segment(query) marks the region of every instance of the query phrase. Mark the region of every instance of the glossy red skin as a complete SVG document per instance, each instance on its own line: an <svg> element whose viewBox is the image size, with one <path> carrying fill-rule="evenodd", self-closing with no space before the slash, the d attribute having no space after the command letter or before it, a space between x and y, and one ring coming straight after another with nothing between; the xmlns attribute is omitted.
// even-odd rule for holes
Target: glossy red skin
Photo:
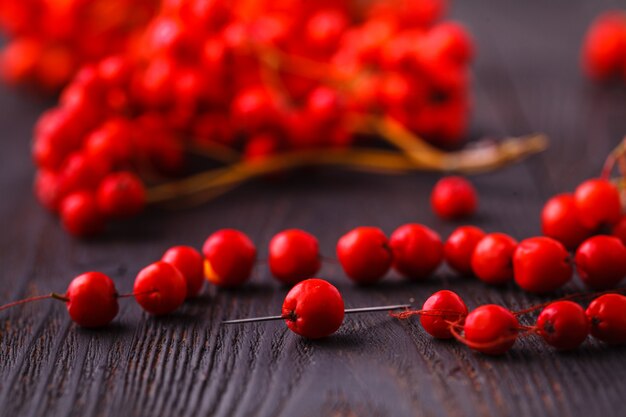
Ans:
<svg viewBox="0 0 626 417"><path fill-rule="evenodd" d="M407 278L416 279L424 279L433 273L441 263L443 259L443 245L438 234L426 226L418 224L406 224L395 230L391 236L390 240L390 244L393 254L393 266L396 270Z"/></svg>
<svg viewBox="0 0 626 417"><path fill-rule="evenodd" d="M472 256L475 248L479 241L486 236L485 232L474 226L461 226L454 231L448 238L444 246L444 259L451 268L464 275L470 275L473 273L471 263Z"/></svg>
<svg viewBox="0 0 626 417"><path fill-rule="evenodd" d="M222 229L212 234L205 242L202 249L205 259L205 278L214 284L223 287L234 287L242 284L250 278L256 259L257 252L255 247L251 240L243 233L237 230L231 229Z"/></svg>
<svg viewBox="0 0 626 417"><path fill-rule="evenodd" d="M625 245L626 245L626 216L622 216L622 217L618 223L612 228L612 235L620 239L621 242Z"/></svg>
<svg viewBox="0 0 626 417"><path fill-rule="evenodd" d="M176 268L168 263L162 261L158 261L141 270L135 280L133 291L136 300L141 307L150 314L157 315L164 315L173 312L182 305L186 297L187 287L187 283L181 272Z"/></svg>
<svg viewBox="0 0 626 417"><path fill-rule="evenodd" d="M470 312L466 318L464 326L464 334L470 348L483 353L493 355L498 355L503 354L507 351L514 345L519 329L519 323L515 316L508 310L498 305L484 305Z"/></svg>
<svg viewBox="0 0 626 417"><path fill-rule="evenodd" d="M63 226L71 235L78 237L88 237L96 235L103 231L105 225L104 218L100 212L97 204L95 195L87 191L81 191L70 194L62 200L60 208L60 215Z"/></svg>
<svg viewBox="0 0 626 417"><path fill-rule="evenodd" d="M110 168L107 162L97 158L89 154L81 152L75 152L66 158L59 173L60 188L64 194L76 191L89 190L95 190L101 181L107 174Z"/></svg>
<svg viewBox="0 0 626 417"><path fill-rule="evenodd" d="M487 235L477 244L473 253L471 263L474 274L481 280L489 284L500 285L513 280L513 255L518 242L508 235L501 233L493 233Z"/></svg>
<svg viewBox="0 0 626 417"><path fill-rule="evenodd" d="M592 231L582 225L577 212L576 202L573 194L561 194L551 198L544 206L541 214L542 232L544 235L560 241L563 245L569 249L576 249L585 239L591 235Z"/></svg>
<svg viewBox="0 0 626 417"><path fill-rule="evenodd" d="M615 185L604 179L591 179L584 182L578 186L575 192L575 198L578 215L582 225L594 231L604 225L612 225L617 223L621 217L621 205L619 192Z"/></svg>
<svg viewBox="0 0 626 417"><path fill-rule="evenodd" d="M476 191L472 184L465 178L456 176L449 176L438 181L433 189L430 199L433 211L440 217L444 219L459 219L469 217L476 211L477 203L477 198Z"/></svg>
<svg viewBox="0 0 626 417"><path fill-rule="evenodd" d="M575 258L578 274L587 287L598 290L615 288L626 275L626 248L618 238L612 236L598 235L588 239L580 245L576 253Z"/></svg>
<svg viewBox="0 0 626 417"><path fill-rule="evenodd" d="M66 303L67 310L72 320L81 327L92 328L102 327L108 325L116 316L119 310L118 301L118 295L113 281L107 276L98 272L88 272L78 276L72 280L66 292L65 297L69 299Z"/></svg>
<svg viewBox="0 0 626 417"><path fill-rule="evenodd" d="M591 335L598 339L612 345L626 344L626 296L619 294L605 294L592 301L586 311L587 317L591 325Z"/></svg>
<svg viewBox="0 0 626 417"><path fill-rule="evenodd" d="M281 232L274 236L271 241L269 247L269 263L270 269L274 277L279 281L286 284L291 285L312 277L319 271L321 265L320 258L318 240L312 235L302 230L296 229L290 229Z"/></svg>
<svg viewBox="0 0 626 417"><path fill-rule="evenodd" d="M392 252L387 238L379 228L371 227L357 227L340 238L337 244L337 256L347 276L354 281L361 284L371 284L381 279L388 271L392 263Z"/></svg>
<svg viewBox="0 0 626 417"><path fill-rule="evenodd" d="M450 328L450 322L456 322L465 317L468 313L467 307L462 299L454 292L447 290L441 290L430 296L423 305L422 310L425 312L433 310L441 312L440 316L435 314L431 315L427 313L420 316L420 322L425 331L435 338L442 339L448 339L453 337Z"/></svg>
<svg viewBox="0 0 626 417"><path fill-rule="evenodd" d="M561 287L571 280L573 272L569 254L563 245L556 240L546 237L534 237L521 241L515 250L513 258L514 280L525 291L542 294L552 292Z"/></svg>
<svg viewBox="0 0 626 417"><path fill-rule="evenodd" d="M195 249L189 246L176 246L167 250L162 257L161 260L175 267L180 271L186 282L187 287L186 298L195 297L200 291L204 282L204 260L202 255Z"/></svg>
<svg viewBox="0 0 626 417"><path fill-rule="evenodd" d="M144 185L140 178L133 173L126 171L108 174L100 184L97 191L97 199L100 212L109 217L116 218L126 218L134 216L142 212L146 203L146 194Z"/></svg>
<svg viewBox="0 0 626 417"><path fill-rule="evenodd" d="M283 303L282 314L289 329L299 335L309 339L316 339L326 337L337 331L343 322L344 314L344 303L341 295L337 289L327 281L316 278L312 278L303 281L295 285L288 293Z"/></svg>
<svg viewBox="0 0 626 417"><path fill-rule="evenodd" d="M541 312L538 317L536 325L539 333L547 343L559 350L573 350L583 343L590 331L590 325L584 310L579 304L569 301L557 301L546 306Z"/></svg>
<svg viewBox="0 0 626 417"><path fill-rule="evenodd" d="M620 11L608 11L598 16L592 24L587 33L583 44L582 55L582 60L583 66L587 74L591 77L598 80L604 80L619 74L623 67L625 61L626 35L625 15Z"/></svg>

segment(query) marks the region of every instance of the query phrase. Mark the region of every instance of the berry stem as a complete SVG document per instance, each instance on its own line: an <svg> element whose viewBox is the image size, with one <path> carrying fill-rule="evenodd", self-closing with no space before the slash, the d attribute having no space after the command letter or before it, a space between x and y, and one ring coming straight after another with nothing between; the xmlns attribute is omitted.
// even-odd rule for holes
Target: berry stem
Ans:
<svg viewBox="0 0 626 417"><path fill-rule="evenodd" d="M138 295L144 295L154 293L159 291L157 289L153 289L151 290L143 291L139 292L135 292L123 294L119 294L118 293L117 298L127 298L134 297Z"/></svg>
<svg viewBox="0 0 626 417"><path fill-rule="evenodd" d="M55 293L45 295L35 296L20 300L16 301L0 306L0 311L1 311L20 305L36 301L47 299L54 299L59 300L64 302L68 302L69 300L68 298L62 295Z"/></svg>
<svg viewBox="0 0 626 417"><path fill-rule="evenodd" d="M182 198L196 197L203 202L254 178L282 171L308 166L336 166L361 171L392 173L401 173L414 170L454 171L468 173L474 173L495 169L534 153L544 150L547 145L547 138L541 134L535 134L523 137L507 139L499 143L486 144L470 149L454 152L445 152L433 147L391 119L374 117L357 119L361 130L380 134L400 148L402 152L372 149L318 150L297 151L269 157L263 160L251 162L244 161L191 176L184 179L159 185L148 190L148 203L158 204Z"/></svg>
<svg viewBox="0 0 626 417"><path fill-rule="evenodd" d="M619 162L620 170L622 170L624 163L623 159L626 153L626 136L611 152L607 157L603 166L601 174L601 178L608 180L610 179L610 176L616 162ZM625 175L624 171L621 175Z"/></svg>

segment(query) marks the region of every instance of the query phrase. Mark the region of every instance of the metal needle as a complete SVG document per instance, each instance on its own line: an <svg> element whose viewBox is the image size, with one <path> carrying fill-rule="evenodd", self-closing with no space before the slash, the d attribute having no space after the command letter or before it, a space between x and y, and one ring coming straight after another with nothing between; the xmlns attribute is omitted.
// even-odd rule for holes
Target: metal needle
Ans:
<svg viewBox="0 0 626 417"><path fill-rule="evenodd" d="M396 304L398 305L377 306L373 307L369 307L346 309L344 310L344 314L365 313L369 312L386 311L394 310L411 307L411 304ZM249 318L232 320L223 321L222 324L235 324L255 322L269 321L286 319L287 317L280 315L275 316L269 316Z"/></svg>

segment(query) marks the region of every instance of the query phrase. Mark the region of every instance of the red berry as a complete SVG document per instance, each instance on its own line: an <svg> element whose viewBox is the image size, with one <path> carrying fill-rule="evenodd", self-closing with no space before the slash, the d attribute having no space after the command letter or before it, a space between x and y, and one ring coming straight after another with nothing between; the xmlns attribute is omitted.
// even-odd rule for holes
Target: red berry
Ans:
<svg viewBox="0 0 626 417"><path fill-rule="evenodd" d="M283 303L282 314L289 329L301 336L311 339L317 339L331 335L341 326L344 316L344 302L338 289L325 280L314 278L297 283L289 292Z"/></svg>
<svg viewBox="0 0 626 417"><path fill-rule="evenodd" d="M40 203L47 209L53 212L58 211L60 202L62 197L59 187L58 175L55 172L44 169L38 170L35 178L34 187L35 194Z"/></svg>
<svg viewBox="0 0 626 417"><path fill-rule="evenodd" d="M314 89L308 96L306 105L307 111L307 115L316 123L325 123L337 118L339 116L340 100L338 92L334 89L327 87L321 86Z"/></svg>
<svg viewBox="0 0 626 417"><path fill-rule="evenodd" d="M348 23L345 15L336 10L329 9L327 10L321 10L311 16L308 21L305 28L306 41L313 47L317 49L333 48L339 40Z"/></svg>
<svg viewBox="0 0 626 417"><path fill-rule="evenodd" d="M571 350L577 348L586 338L589 333L589 324L583 308L579 305L570 301L558 301L548 305L543 309L538 317L536 326L539 333L548 344L560 350Z"/></svg>
<svg viewBox="0 0 626 417"><path fill-rule="evenodd" d="M515 250L513 258L514 278L517 284L525 291L536 293L546 293L554 291L564 285L572 278L573 270L568 252L562 244L556 240L546 237L534 237L521 241Z"/></svg>
<svg viewBox="0 0 626 417"><path fill-rule="evenodd" d="M583 226L579 218L574 196L570 194L561 194L551 198L544 206L541 214L542 232L545 235L559 241L569 249L575 249L581 243L591 234L591 230Z"/></svg>
<svg viewBox="0 0 626 417"><path fill-rule="evenodd" d="M591 325L591 334L596 338L609 344L615 345L620 344L626 344L626 296L619 294L607 294L599 297L592 301L586 311L587 317Z"/></svg>
<svg viewBox="0 0 626 417"><path fill-rule="evenodd" d="M474 226L461 226L452 233L447 240L444 246L444 257L449 266L461 274L468 275L472 274L471 260L475 248L482 238L485 237L485 233L480 229Z"/></svg>
<svg viewBox="0 0 626 417"><path fill-rule="evenodd" d="M186 281L181 272L176 268L168 263L162 261L158 261L141 270L135 280L133 292L136 300L141 307L150 314L157 315L162 315L170 313L174 311L182 305L186 297L187 285Z"/></svg>
<svg viewBox="0 0 626 417"><path fill-rule="evenodd" d="M435 338L446 339L453 337L450 329L452 323L457 323L467 315L468 311L467 307L462 299L454 292L447 290L442 290L433 294L427 299L422 308L423 313L420 318L421 324L425 331Z"/></svg>
<svg viewBox="0 0 626 417"><path fill-rule="evenodd" d="M443 245L438 234L426 226L418 224L407 224L396 229L391 236L390 240L390 244L393 254L393 267L400 273L408 278L421 279L425 278L432 274L436 268L440 265L443 259Z"/></svg>
<svg viewBox="0 0 626 417"><path fill-rule="evenodd" d="M68 157L63 165L59 174L60 185L62 192L66 193L85 190L94 190L107 173L109 168L107 163L89 154L81 153L73 153Z"/></svg>
<svg viewBox="0 0 626 417"><path fill-rule="evenodd" d="M246 281L250 278L256 259L256 248L250 239L242 232L232 229L222 229L212 234L205 242L202 250L205 258L205 278L215 285L226 287L231 287L239 285Z"/></svg>
<svg viewBox="0 0 626 417"><path fill-rule="evenodd" d="M87 191L80 191L71 194L63 199L61 204L60 211L61 220L64 227L70 234L80 237L87 237L95 235L103 231L105 225L104 218L100 212L97 204L95 195Z"/></svg>
<svg viewBox="0 0 626 417"><path fill-rule="evenodd" d="M290 229L279 233L272 238L269 247L269 266L274 277L283 283L293 285L305 279L310 278L318 272L321 267L318 241L314 236L304 231L297 229Z"/></svg>
<svg viewBox="0 0 626 417"><path fill-rule="evenodd" d="M621 217L621 205L619 192L616 186L604 179L592 179L584 182L578 186L575 192L575 199L579 217L582 225L592 230L596 230L603 225L612 225L617 223Z"/></svg>
<svg viewBox="0 0 626 417"><path fill-rule="evenodd" d="M456 176L451 176L440 179L436 184L431 194L431 205L434 212L440 217L444 219L457 219L469 217L475 212L477 205L477 198L476 191L472 184L465 178Z"/></svg>
<svg viewBox="0 0 626 417"><path fill-rule="evenodd" d="M436 55L438 60L449 60L457 64L462 65L468 62L474 56L474 47L472 39L465 28L460 23L449 21L437 25L427 32L425 41L428 48L428 53Z"/></svg>
<svg viewBox="0 0 626 417"><path fill-rule="evenodd" d="M610 11L602 14L594 21L588 32L584 41L582 55L584 68L590 77L601 80L618 74L625 62L626 32L625 18L623 12L619 11Z"/></svg>
<svg viewBox="0 0 626 417"><path fill-rule="evenodd" d="M188 298L196 296L201 289L204 282L204 260L201 254L196 250L189 246L174 246L166 251L162 257L161 260L173 266L179 270L186 281L187 289L186 293Z"/></svg>
<svg viewBox="0 0 626 417"><path fill-rule="evenodd" d="M503 354L513 346L517 337L519 328L519 323L515 316L508 310L500 306L491 304L479 307L468 314L464 326L464 332L465 338L469 347L480 352L493 355Z"/></svg>
<svg viewBox="0 0 626 417"><path fill-rule="evenodd" d="M233 121L247 131L254 131L271 126L276 122L277 114L278 110L276 101L271 92L267 89L263 87L249 87L238 92L237 96L233 98L231 108L231 113Z"/></svg>
<svg viewBox="0 0 626 417"><path fill-rule="evenodd" d="M379 280L386 274L390 267L392 262L392 251L389 245L388 239L380 229L375 227L357 227L340 238L337 244L337 256L347 276L354 281L361 284L370 284Z"/></svg>
<svg viewBox="0 0 626 417"><path fill-rule="evenodd" d="M477 244L473 253L471 263L474 274L481 280L487 283L496 285L503 284L513 279L513 255L518 242L508 235L500 233L493 233L487 235Z"/></svg>
<svg viewBox="0 0 626 417"><path fill-rule="evenodd" d="M608 289L616 287L626 275L626 248L618 238L610 236L598 235L588 239L580 245L576 253L575 260L578 272L581 279L589 288L596 289Z"/></svg>
<svg viewBox="0 0 626 417"><path fill-rule="evenodd" d="M132 159L133 143L133 130L134 126L127 120L123 118L111 118L94 130L86 137L84 146L87 153L108 161L113 164L118 164L127 162Z"/></svg>
<svg viewBox="0 0 626 417"><path fill-rule="evenodd" d="M74 322L83 327L92 328L105 326L111 322L116 316L119 309L117 292L113 281L107 276L98 272L88 272L78 276L72 280L67 290L65 295L68 300L66 303L68 313Z"/></svg>
<svg viewBox="0 0 626 417"><path fill-rule="evenodd" d="M108 174L100 184L97 191L97 198L100 211L106 216L116 218L124 218L131 217L140 213L144 209L146 202L146 195L145 188L141 180L133 173L125 171Z"/></svg>

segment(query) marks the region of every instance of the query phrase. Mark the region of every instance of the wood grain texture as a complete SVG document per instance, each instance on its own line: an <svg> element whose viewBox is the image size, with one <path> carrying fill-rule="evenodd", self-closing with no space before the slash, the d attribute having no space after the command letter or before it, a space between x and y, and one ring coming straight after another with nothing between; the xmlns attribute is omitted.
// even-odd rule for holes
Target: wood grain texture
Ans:
<svg viewBox="0 0 626 417"><path fill-rule="evenodd" d="M133 302L123 302L116 324L101 331L85 331L71 324L61 304L50 301L11 310L0 314L0 416L546 416L624 416L626 349L607 347L591 340L575 353L558 354L533 337L523 339L503 358L481 356L456 343L431 340L414 321L397 322L382 314L350 316L335 337L313 342L297 338L280 323L239 326L219 326L222 319L276 313L287 290L274 282L264 266L259 266L250 285L236 292L210 289L173 316L157 319L146 316ZM152 211L93 242L77 242L61 231L57 220L39 208L30 192L33 169L29 157L30 132L38 114L50 104L28 95L4 89L0 92L0 222L0 304L30 295L63 290L72 277L89 269L111 274L122 291L130 291L135 274L174 243L200 246L208 234L222 227L234 227L251 234L264 258L271 235L285 228L300 227L318 235L324 255L333 256L336 239L356 225L377 225L389 233L404 222L423 222L446 236L458 225L437 220L428 207L428 194L438 175L424 174L385 177L332 171L304 173L284 181L255 182L202 207L181 212ZM456 2L452 14L468 25L477 40L479 54L475 67L475 107L472 136L517 134L545 130L552 138L552 147L543 155L495 173L473 177L482 201L476 223L488 231L504 231L520 239L539 234L539 213L545 198L558 191L572 190L578 182L598 172L604 157L626 131L626 89L622 86L592 86L579 74L578 47L588 22L603 8L626 6L624 1L474 1ZM404 302L413 297L418 304L437 289L452 288L468 301L470 309L484 303L497 303L519 309L545 299L524 294L513 286L497 289L455 275L444 267L433 278L423 282L405 282L393 274L375 288L357 288L348 283L337 264L327 263L320 274L340 287L348 307ZM580 288L577 281L566 290Z"/></svg>

